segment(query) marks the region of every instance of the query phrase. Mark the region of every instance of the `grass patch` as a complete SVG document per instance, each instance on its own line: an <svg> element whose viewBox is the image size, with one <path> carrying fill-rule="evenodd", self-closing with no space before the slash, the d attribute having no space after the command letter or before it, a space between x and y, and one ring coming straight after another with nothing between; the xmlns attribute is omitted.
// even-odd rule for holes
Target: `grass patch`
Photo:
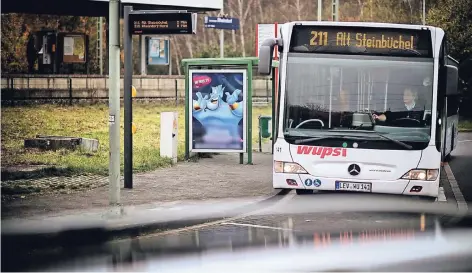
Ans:
<svg viewBox="0 0 472 273"><path fill-rule="evenodd" d="M3 166L20 165L18 164L32 165L41 164L53 166L58 169L67 169L66 173L89 173L105 175L108 173L109 152L108 119L108 106L104 104L80 105L71 106L49 105L39 105L16 107L2 107L1 114L1 121L2 153L1 162ZM138 129L137 133L133 137L134 148L133 161L133 167L136 172L142 172L172 165L170 159L159 157L160 133L160 112L175 111L179 113L179 135L178 160L184 160L185 126L184 109L182 105L176 106L160 103L142 103L136 102L133 106L133 120ZM32 149L24 149L23 145L25 138L35 137L37 134L50 135L74 136L98 139L100 145L98 153L84 153L80 151L70 151L66 150L54 151L40 151ZM258 143L258 115L270 115L271 107L253 107L253 135L252 140L254 148ZM121 146L122 160L121 167L123 171L123 108L121 108ZM55 172L52 168L51 173Z"/></svg>
<svg viewBox="0 0 472 273"><path fill-rule="evenodd" d="M460 121L458 125L459 129L459 131L472 131L472 121L470 120L466 120L464 121Z"/></svg>

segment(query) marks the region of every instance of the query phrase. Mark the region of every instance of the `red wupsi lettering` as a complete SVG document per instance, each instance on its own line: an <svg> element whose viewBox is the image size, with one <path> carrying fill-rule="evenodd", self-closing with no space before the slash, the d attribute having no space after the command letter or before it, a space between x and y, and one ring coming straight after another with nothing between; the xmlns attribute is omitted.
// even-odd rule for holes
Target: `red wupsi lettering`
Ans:
<svg viewBox="0 0 472 273"><path fill-rule="evenodd" d="M343 148L320 147L315 146L298 146L297 149L297 154L306 154L319 155L321 159L330 156L338 157L337 156L347 157L347 149Z"/></svg>

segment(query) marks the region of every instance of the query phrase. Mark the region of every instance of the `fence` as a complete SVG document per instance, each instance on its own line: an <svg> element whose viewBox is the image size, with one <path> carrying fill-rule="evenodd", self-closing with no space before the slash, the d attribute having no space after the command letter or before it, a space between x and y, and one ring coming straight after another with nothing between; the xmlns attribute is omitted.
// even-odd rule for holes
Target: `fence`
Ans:
<svg viewBox="0 0 472 273"><path fill-rule="evenodd" d="M84 75L2 75L1 79L2 97L2 101L18 101L63 100L67 100L71 103L76 100L93 100L108 99L108 92L109 80L107 76ZM137 90L137 99L175 99L176 101L185 98L185 80L183 76L148 75L150 76L133 76L133 84ZM270 101L272 92L270 78L266 77L256 77L253 81L253 97L258 100ZM121 97L123 97L123 77L120 81L121 93Z"/></svg>

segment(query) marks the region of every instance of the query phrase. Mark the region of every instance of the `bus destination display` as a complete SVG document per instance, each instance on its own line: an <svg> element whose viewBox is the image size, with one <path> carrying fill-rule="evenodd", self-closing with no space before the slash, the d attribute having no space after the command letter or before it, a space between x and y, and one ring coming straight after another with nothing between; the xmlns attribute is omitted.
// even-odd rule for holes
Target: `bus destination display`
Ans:
<svg viewBox="0 0 472 273"><path fill-rule="evenodd" d="M132 34L147 35L172 34L192 34L193 30L192 13L157 13L153 14L130 14L129 17L130 30Z"/></svg>
<svg viewBox="0 0 472 273"><path fill-rule="evenodd" d="M290 47L290 52L301 52L353 54L380 55L405 56L413 56L432 57L432 52L431 39L430 32L426 30L406 30L375 28L358 28L310 26L294 26Z"/></svg>

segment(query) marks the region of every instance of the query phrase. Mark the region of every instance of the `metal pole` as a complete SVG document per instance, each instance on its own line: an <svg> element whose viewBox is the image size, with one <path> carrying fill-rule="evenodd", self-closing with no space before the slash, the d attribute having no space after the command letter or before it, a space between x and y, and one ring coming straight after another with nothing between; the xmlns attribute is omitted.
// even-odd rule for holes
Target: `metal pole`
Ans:
<svg viewBox="0 0 472 273"><path fill-rule="evenodd" d="M140 71L141 75L147 75L146 56L146 40L144 36L139 36L139 49L140 55L139 53L140 59Z"/></svg>
<svg viewBox="0 0 472 273"><path fill-rule="evenodd" d="M129 189L133 188L133 163L132 156L133 158L132 150L133 146L132 131L132 100L131 91L133 70L132 61L132 36L129 30L129 15L132 10L132 6L124 6L124 36L123 40L124 52L124 187Z"/></svg>
<svg viewBox="0 0 472 273"><path fill-rule="evenodd" d="M224 31L222 28L220 31L220 58L224 58Z"/></svg>
<svg viewBox="0 0 472 273"><path fill-rule="evenodd" d="M246 109L247 117L246 115L247 121L247 154L248 152L247 164L253 165L252 158L252 95L253 97L252 93L253 67L252 62L251 60L248 64L247 69L248 73L247 74L247 111Z"/></svg>
<svg viewBox="0 0 472 273"><path fill-rule="evenodd" d="M169 56L168 55L169 61L169 75L172 75L172 52L170 48L170 37L168 41L169 42L165 42L168 43L168 54Z"/></svg>
<svg viewBox="0 0 472 273"><path fill-rule="evenodd" d="M103 19L101 16L99 19L99 61L100 71L100 75L103 75L103 38Z"/></svg>
<svg viewBox="0 0 472 273"><path fill-rule="evenodd" d="M262 131L261 124L261 115L259 115L258 120L258 121L259 137L258 135L259 139L259 152L262 152L262 134L261 129Z"/></svg>
<svg viewBox="0 0 472 273"><path fill-rule="evenodd" d="M422 0L422 21L423 25L426 25L425 12L425 4L426 0Z"/></svg>
<svg viewBox="0 0 472 273"><path fill-rule="evenodd" d="M100 65L100 34L100 22L99 22L101 17L100 16L97 20L97 25L96 23L97 31L97 38L96 51L96 55L98 59L97 59L99 63L99 72L101 68Z"/></svg>
<svg viewBox="0 0 472 273"><path fill-rule="evenodd" d="M224 31L222 28L220 31L220 58L224 58ZM223 12L223 9L221 9L221 14L225 14ZM223 5L224 7L224 2Z"/></svg>
<svg viewBox="0 0 472 273"><path fill-rule="evenodd" d="M339 21L339 0L332 0L332 17L333 21Z"/></svg>
<svg viewBox="0 0 472 273"><path fill-rule="evenodd" d="M69 89L69 105L71 106L73 102L72 86L72 79L70 78L68 79Z"/></svg>
<svg viewBox="0 0 472 273"><path fill-rule="evenodd" d="M109 60L109 151L110 155L109 166L109 205L116 205L120 203L120 43L119 39L120 25L119 18L120 0L110 0L109 5Z"/></svg>
<svg viewBox="0 0 472 273"><path fill-rule="evenodd" d="M191 96L189 92L190 87L189 72L189 67L187 63L186 63L184 68L185 82L185 107L184 105L185 113L185 158L187 161L190 157L190 138L189 134L191 133L189 130L189 126L191 121L189 116L190 114L189 104L191 99L190 96Z"/></svg>
<svg viewBox="0 0 472 273"><path fill-rule="evenodd" d="M178 81L179 80L175 79L175 104L177 107L178 103Z"/></svg>
<svg viewBox="0 0 472 273"><path fill-rule="evenodd" d="M318 13L317 17L318 21L321 21L322 19L322 0L318 0Z"/></svg>
<svg viewBox="0 0 472 273"><path fill-rule="evenodd" d="M271 118L272 126L272 139L271 137L272 143L272 147L271 151L273 155L273 150L275 142L276 138L275 140L276 124L276 104L277 98L276 100L275 83L275 77L276 69L274 68L272 68L272 79L271 77L272 83L272 120Z"/></svg>

